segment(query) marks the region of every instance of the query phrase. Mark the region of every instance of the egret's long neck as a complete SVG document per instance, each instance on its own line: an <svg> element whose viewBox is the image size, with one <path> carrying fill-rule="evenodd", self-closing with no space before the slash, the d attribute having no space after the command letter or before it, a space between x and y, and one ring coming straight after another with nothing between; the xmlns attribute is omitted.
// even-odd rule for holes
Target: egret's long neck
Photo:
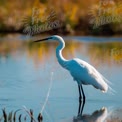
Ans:
<svg viewBox="0 0 122 122"><path fill-rule="evenodd" d="M66 68L66 65L67 61L62 55L62 51L65 46L65 43L63 39L57 40L59 43L59 45L56 49L56 56L60 65L65 68Z"/></svg>

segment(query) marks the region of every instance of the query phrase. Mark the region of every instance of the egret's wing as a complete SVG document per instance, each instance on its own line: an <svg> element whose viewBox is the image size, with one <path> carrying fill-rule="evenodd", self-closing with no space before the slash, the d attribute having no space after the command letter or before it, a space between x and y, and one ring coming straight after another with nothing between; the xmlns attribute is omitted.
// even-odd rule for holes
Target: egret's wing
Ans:
<svg viewBox="0 0 122 122"><path fill-rule="evenodd" d="M108 85L107 84L108 80L103 77L95 68L86 62L79 59L75 59L75 61L81 66L79 68L81 69L81 73L79 73L85 75L83 76L85 77L80 80L84 79L83 80L87 85L87 83L93 85L95 88L100 89L104 91L107 91L108 89Z"/></svg>

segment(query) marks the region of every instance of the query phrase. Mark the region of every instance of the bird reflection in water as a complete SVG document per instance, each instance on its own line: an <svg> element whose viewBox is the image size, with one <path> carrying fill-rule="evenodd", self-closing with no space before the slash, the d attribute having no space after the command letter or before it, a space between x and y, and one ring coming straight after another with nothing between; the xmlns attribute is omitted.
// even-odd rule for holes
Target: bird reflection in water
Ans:
<svg viewBox="0 0 122 122"><path fill-rule="evenodd" d="M73 118L73 122L104 122L107 117L108 113L107 110L108 109L104 107L99 110L94 111L91 115L87 114L83 114L83 111L85 103L84 101L83 103L79 101L79 107L78 112L78 116Z"/></svg>

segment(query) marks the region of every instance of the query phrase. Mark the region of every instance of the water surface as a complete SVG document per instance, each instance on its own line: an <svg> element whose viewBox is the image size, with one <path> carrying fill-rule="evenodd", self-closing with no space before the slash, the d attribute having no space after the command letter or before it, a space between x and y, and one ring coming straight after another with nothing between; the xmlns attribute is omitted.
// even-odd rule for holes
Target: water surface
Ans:
<svg viewBox="0 0 122 122"><path fill-rule="evenodd" d="M25 36L21 35L8 35L10 36L1 37L0 42L0 94L0 108L6 108L7 111L16 110L25 106L34 110L35 118L42 109L42 105L43 106L49 89L50 83L52 80L52 85L47 103L45 106L43 113L44 122L55 122L59 121L64 122L73 121L73 118L77 116L78 108L79 104L78 99L78 93L77 84L70 75L69 72L62 68L58 63L55 54L55 50L57 43L53 41L45 43L37 44L31 43L31 41L40 37L35 37L28 40ZM111 116L115 117L119 116L119 119L121 119L119 113L122 113L122 87L121 89L122 83L122 47L121 38L109 38L109 42L106 42L107 38L81 37L65 37L66 41L66 47L63 52L63 56L68 59L75 57L82 59L86 61L92 65L110 81L114 84L111 86L116 92L114 96L110 92L104 95L101 91L97 90L91 86L83 86L85 92L86 98L86 103L84 108L83 113L84 114L92 115L96 110L101 111L107 116L111 114ZM107 117L108 121L110 120L110 117ZM2 116L2 110L0 115ZM101 109L104 107L106 109Z"/></svg>

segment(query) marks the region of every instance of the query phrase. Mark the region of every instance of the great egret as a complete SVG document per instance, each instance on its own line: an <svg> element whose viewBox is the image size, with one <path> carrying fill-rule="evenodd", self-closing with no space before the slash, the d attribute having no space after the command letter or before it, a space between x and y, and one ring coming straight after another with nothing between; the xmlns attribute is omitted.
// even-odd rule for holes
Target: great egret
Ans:
<svg viewBox="0 0 122 122"><path fill-rule="evenodd" d="M56 49L56 56L58 61L61 66L69 71L75 81L77 81L78 85L79 95L79 102L82 98L81 93L82 91L83 98L83 102L85 102L85 95L83 89L82 84L85 85L91 85L95 87L97 89L99 89L104 92L108 92L107 91L109 87L107 83L107 79L106 79L91 65L84 61L77 58L75 58L71 60L66 60L62 55L62 50L63 50L65 46L65 42L64 42L63 38L57 35L52 35L54 36L50 36L50 37L35 41L33 42L37 42L49 40L55 40L59 42L59 44L57 48Z"/></svg>

